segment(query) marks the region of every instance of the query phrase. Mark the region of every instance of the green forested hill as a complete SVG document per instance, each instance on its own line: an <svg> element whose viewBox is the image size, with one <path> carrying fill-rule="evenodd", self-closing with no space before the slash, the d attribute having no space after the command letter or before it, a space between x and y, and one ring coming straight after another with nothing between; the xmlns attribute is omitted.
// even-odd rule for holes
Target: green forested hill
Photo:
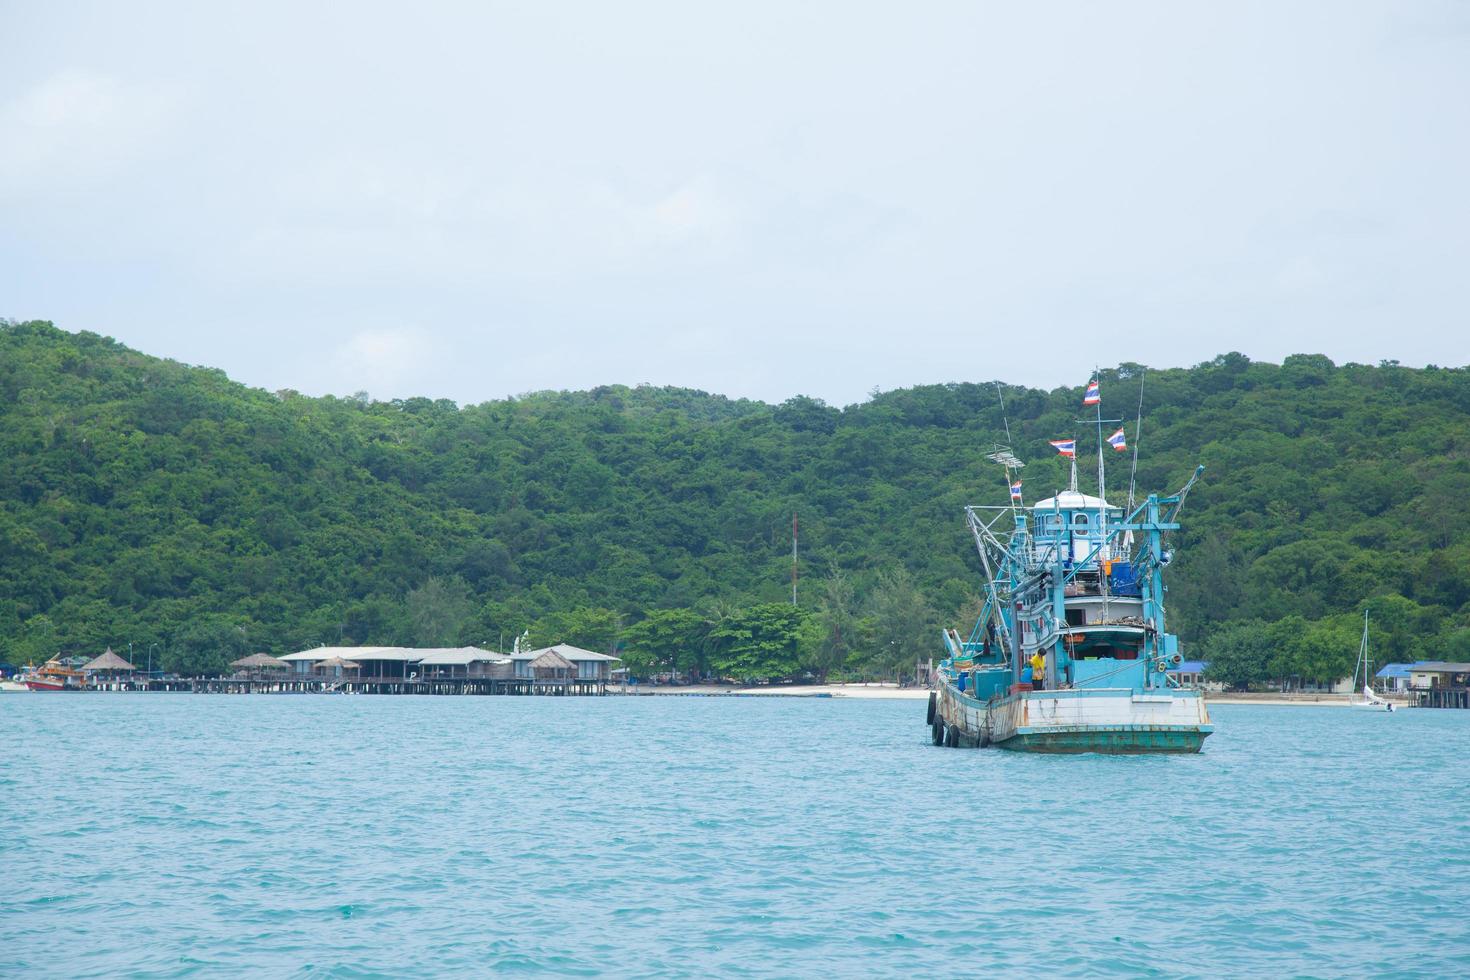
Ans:
<svg viewBox="0 0 1470 980"><path fill-rule="evenodd" d="M105 338L23 322L0 329L0 660L123 646L181 669L209 668L242 649L284 652L318 643L507 643L514 634L624 648L632 661L706 659L719 669L884 669L935 648L935 624L972 610L979 579L961 505L1004 501L1003 476L983 455L1003 439L996 385L990 382L907 388L841 410L801 397L775 407L679 389L607 387L580 393L541 393L461 408L447 401L316 398L244 388L218 372L147 357ZM1470 370L1334 364L1306 354L1273 366L1230 353L1193 368L1146 372L1139 489L1173 491L1200 461L1208 471L1190 496L1171 580L1170 611L1191 655L1213 657L1226 678L1329 677L1352 663L1362 607L1373 609L1377 659L1470 658ZM1065 484L1065 471L1046 440L1076 433L1084 460L1095 437L1078 425L1080 386L1048 392L1005 387L1006 406L1030 501ZM1133 423L1141 367L1129 363L1101 375L1106 410ZM801 610L789 612L791 513L801 517ZM1126 486L1126 463L1114 465L1111 487Z"/></svg>

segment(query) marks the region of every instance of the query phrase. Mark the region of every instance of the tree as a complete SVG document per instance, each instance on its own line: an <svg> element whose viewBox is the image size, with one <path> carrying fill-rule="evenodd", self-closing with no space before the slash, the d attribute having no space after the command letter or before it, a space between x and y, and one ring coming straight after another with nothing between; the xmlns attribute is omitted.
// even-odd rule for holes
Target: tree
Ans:
<svg viewBox="0 0 1470 980"><path fill-rule="evenodd" d="M458 642L460 631L470 613L471 605L469 589L462 579L431 577L422 585L406 594L405 604L413 641L417 645L427 647L449 647Z"/></svg>
<svg viewBox="0 0 1470 980"><path fill-rule="evenodd" d="M1197 655L1207 662L1206 677L1236 689L1244 689L1267 682L1269 672L1268 665L1273 651L1273 641L1269 628L1264 624L1252 621L1238 621L1221 626L1198 643Z"/></svg>
<svg viewBox="0 0 1470 980"><path fill-rule="evenodd" d="M1360 624L1354 616L1327 617L1311 622L1288 642L1278 634L1278 641L1291 650L1293 655L1292 674L1312 683L1333 684L1352 674L1359 648Z"/></svg>
<svg viewBox="0 0 1470 980"><path fill-rule="evenodd" d="M24 622L22 638L11 645L11 655L18 664L23 663L40 664L60 653L58 629L48 616L42 614L31 617Z"/></svg>
<svg viewBox="0 0 1470 980"><path fill-rule="evenodd" d="M921 657L926 658L933 653L940 641L938 616L920 591L907 569L902 566L893 566L881 572L867 600L865 609L871 629L868 635L869 648L863 660L864 666L878 673L900 675L912 669Z"/></svg>
<svg viewBox="0 0 1470 980"><path fill-rule="evenodd" d="M799 669L804 645L813 639L809 615L800 608L783 603L767 603L748 607L724 619L712 633L718 644L713 666L722 674L743 680L783 678L795 674Z"/></svg>
<svg viewBox="0 0 1470 980"><path fill-rule="evenodd" d="M641 621L628 628L624 635L623 661L629 669L647 672L669 671L681 672L696 669L700 660L700 649L708 629L705 618L691 608L652 611Z"/></svg>
<svg viewBox="0 0 1470 980"><path fill-rule="evenodd" d="M251 623L221 614L207 614L196 619L177 633L173 641L164 651L162 661L164 669L186 676L216 675L226 673L231 662L250 653Z"/></svg>
<svg viewBox="0 0 1470 980"><path fill-rule="evenodd" d="M1242 595L1243 563L1239 554L1232 548L1225 534L1213 530L1195 547L1183 549L1171 589L1174 609L1187 635L1197 636L1204 635L1215 625L1239 617Z"/></svg>
<svg viewBox="0 0 1470 980"><path fill-rule="evenodd" d="M856 611L856 599L852 585L840 568L834 564L824 582L817 614L817 622L820 628L820 638L813 648L812 669L825 682L829 672L843 668L853 656L859 641L859 621Z"/></svg>
<svg viewBox="0 0 1470 980"><path fill-rule="evenodd" d="M1459 628L1448 634L1443 644L1444 654L1443 659L1449 662L1462 663L1470 662L1470 628Z"/></svg>
<svg viewBox="0 0 1470 980"><path fill-rule="evenodd" d="M528 641L533 649L560 643L566 643L596 652L613 653L618 649L622 632L622 616L613 610L599 607L583 607L564 612L551 613L539 619L531 626Z"/></svg>
<svg viewBox="0 0 1470 980"><path fill-rule="evenodd" d="M1423 659L1445 659L1438 655L1433 638L1439 633L1444 614L1442 609L1422 605L1397 593L1373 597L1365 602L1369 615L1370 641L1370 654L1375 662L1380 665L1391 662L1411 663ZM1353 617L1354 628L1361 630L1361 617Z"/></svg>
<svg viewBox="0 0 1470 980"><path fill-rule="evenodd" d="M701 671L727 640L712 635L729 613L783 597L792 510L800 509L808 553L848 570L843 597L816 596L817 639L800 649L810 669L903 670L936 650L934 608L950 610L975 591L980 571L957 521L963 503L1004 502L1004 490L975 447L1007 439L1027 461L1027 492L1065 484L1065 462L1047 454L1046 440L1075 418L1076 389L1048 391L1004 385L1008 436L993 383L926 385L882 393L841 409L799 396L779 406L676 388L645 386L542 392L462 407L444 400L313 397L249 389L216 372L146 356L107 338L38 322L0 324L0 626L10 659L154 639L171 644L184 628L214 614L259 624L259 638L277 654L315 643L482 643L532 627L539 639L605 649L618 642L617 614L634 623L655 610L697 609L708 626L695 650ZM1139 490L1173 490L1200 461L1210 467L1191 495L1167 583L1171 625L1197 648L1231 622L1284 623L1277 665L1290 676L1329 669L1348 619L1372 609L1375 660L1439 658L1438 642L1470 621L1470 369L1351 364L1298 355L1279 366L1228 354L1186 369L1148 370ZM1145 369L1128 363L1102 374L1105 393ZM48 636L24 625L39 615L52 625ZM889 570L903 567L909 582L896 589Z"/></svg>

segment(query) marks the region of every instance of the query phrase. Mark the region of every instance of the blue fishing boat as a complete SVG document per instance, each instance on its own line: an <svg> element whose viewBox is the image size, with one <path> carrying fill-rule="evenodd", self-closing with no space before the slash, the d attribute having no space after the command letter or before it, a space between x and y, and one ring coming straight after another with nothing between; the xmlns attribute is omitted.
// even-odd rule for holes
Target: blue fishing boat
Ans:
<svg viewBox="0 0 1470 980"><path fill-rule="evenodd" d="M1213 729L1201 691L1181 686L1170 670L1182 662L1177 636L1166 630L1164 571L1173 557L1165 539L1180 527L1177 518L1202 466L1176 494L1150 496L1122 507L1107 502L1103 446L1122 451L1128 446L1122 427L1105 441L1098 409L1098 495L1078 491L1075 439L1056 440L1051 445L1072 460L1070 488L1027 507L1021 502L1020 459L1005 445L989 455L1006 469L1010 506L969 506L964 511L986 575L983 609L967 637L952 628L943 631L944 656L935 672L927 716L934 745L1062 753L1196 753ZM1088 386L1083 405L1098 405L1097 381Z"/></svg>

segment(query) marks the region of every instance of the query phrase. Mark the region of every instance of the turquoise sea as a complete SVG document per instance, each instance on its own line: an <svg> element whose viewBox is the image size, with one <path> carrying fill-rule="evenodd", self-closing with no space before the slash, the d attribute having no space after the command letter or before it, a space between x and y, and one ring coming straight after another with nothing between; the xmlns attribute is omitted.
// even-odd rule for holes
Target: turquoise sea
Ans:
<svg viewBox="0 0 1470 980"><path fill-rule="evenodd" d="M683 976L1259 975L1470 975L1470 712L1411 710L1388 716L1335 708L1219 706L1204 754L1186 757L1055 757L930 747L922 702L743 698L481 698L27 694L0 697L0 811L6 842L0 870L0 976L470 976L493 972Z"/></svg>

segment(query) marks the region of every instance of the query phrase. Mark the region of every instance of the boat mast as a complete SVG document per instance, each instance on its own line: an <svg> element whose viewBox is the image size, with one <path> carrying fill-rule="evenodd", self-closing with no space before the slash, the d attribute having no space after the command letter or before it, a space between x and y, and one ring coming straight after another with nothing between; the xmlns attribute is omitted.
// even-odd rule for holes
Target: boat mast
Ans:
<svg viewBox="0 0 1470 980"><path fill-rule="evenodd" d="M1104 570L1104 558L1111 552L1108 545L1107 518L1107 506L1105 487L1105 467L1103 445L1101 411L1101 400L1099 396L1095 404L1098 464L1097 477L1100 506L1098 519L1099 535L1099 547L1097 562L1099 591L1102 597L1103 617L1104 621L1110 621L1108 577ZM1093 374L1093 380L1100 384L1099 372L1096 365Z"/></svg>
<svg viewBox="0 0 1470 980"><path fill-rule="evenodd" d="M1364 616L1364 626L1363 633L1360 644L1360 660L1363 672L1363 688L1365 695L1365 699L1368 688L1368 621L1369 613L1365 607Z"/></svg>
<svg viewBox="0 0 1470 980"><path fill-rule="evenodd" d="M1141 369L1140 374L1140 383L1138 407L1133 444L1132 463L1130 474L1130 488L1124 513L1131 513L1134 508L1136 484L1136 473L1141 435L1141 418L1143 403L1143 388L1146 369Z"/></svg>

